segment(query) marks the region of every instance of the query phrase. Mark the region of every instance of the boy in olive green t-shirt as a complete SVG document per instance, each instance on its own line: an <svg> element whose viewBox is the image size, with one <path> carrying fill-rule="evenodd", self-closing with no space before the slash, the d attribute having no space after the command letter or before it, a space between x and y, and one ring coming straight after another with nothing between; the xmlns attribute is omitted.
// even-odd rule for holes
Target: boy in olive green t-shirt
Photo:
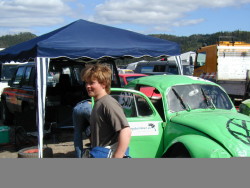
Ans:
<svg viewBox="0 0 250 188"><path fill-rule="evenodd" d="M115 148L112 157L115 158L123 158L128 147L130 141L131 135L131 130L128 123L122 108L118 102L114 98L110 96L111 78L112 71L108 66L99 64L95 64L87 67L83 70L82 74L82 78L85 82L87 91L89 96L94 98L95 104L92 110L90 118L91 136L91 147L100 146L104 147L109 146Z"/></svg>

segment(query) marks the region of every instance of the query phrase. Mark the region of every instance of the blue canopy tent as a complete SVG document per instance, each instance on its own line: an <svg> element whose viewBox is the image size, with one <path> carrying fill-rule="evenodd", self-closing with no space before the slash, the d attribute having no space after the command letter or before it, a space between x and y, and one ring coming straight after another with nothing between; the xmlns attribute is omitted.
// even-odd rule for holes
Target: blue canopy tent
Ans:
<svg viewBox="0 0 250 188"><path fill-rule="evenodd" d="M180 54L180 47L177 43L129 31L83 20L78 20L63 27L38 37L33 39L8 48L0 52L0 61L1 63L13 61L18 61L22 62L32 60L36 61L37 69L37 95L38 99L37 118L37 122L39 134L39 141L38 145L39 149L39 158L43 157L42 149L43 145L43 128L45 115L44 115L46 88L46 76L50 60L51 59L64 57L71 59L87 58L88 59L100 59L104 57L116 58L128 56L131 57L137 57L149 56L153 57L168 56L175 56Z"/></svg>

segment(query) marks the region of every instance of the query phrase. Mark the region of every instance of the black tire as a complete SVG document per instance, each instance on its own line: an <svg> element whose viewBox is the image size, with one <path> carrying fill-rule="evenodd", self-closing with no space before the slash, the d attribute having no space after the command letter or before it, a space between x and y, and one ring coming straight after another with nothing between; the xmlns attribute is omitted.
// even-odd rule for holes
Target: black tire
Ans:
<svg viewBox="0 0 250 188"><path fill-rule="evenodd" d="M168 151L164 156L163 154L163 158L191 158L190 154L186 148L185 147L185 146L180 143L178 144L177 142L177 144L168 150Z"/></svg>
<svg viewBox="0 0 250 188"><path fill-rule="evenodd" d="M36 146L32 147L24 148L18 151L18 158L38 158L38 148L39 147ZM43 150L43 158L53 158L53 153L52 148L48 147L44 147Z"/></svg>
<svg viewBox="0 0 250 188"><path fill-rule="evenodd" d="M6 105L6 102L3 100L1 103L1 114L2 120L4 124L9 125L13 124L13 114L10 113Z"/></svg>

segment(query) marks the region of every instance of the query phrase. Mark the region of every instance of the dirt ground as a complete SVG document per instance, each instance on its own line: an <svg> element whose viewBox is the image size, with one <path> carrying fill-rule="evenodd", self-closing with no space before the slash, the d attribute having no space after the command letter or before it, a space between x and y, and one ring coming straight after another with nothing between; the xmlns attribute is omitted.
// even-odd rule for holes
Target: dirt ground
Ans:
<svg viewBox="0 0 250 188"><path fill-rule="evenodd" d="M53 158L75 158L74 154L73 133L73 129L66 129L58 131L54 134L46 134L44 138L44 146L46 146L52 148L53 154ZM14 127L9 127L11 128L9 133L10 135L10 142L5 144L0 144L0 158L18 158L18 152L21 149L33 146L37 146L37 137L35 136L28 136L26 135L22 137L15 140ZM83 136L84 140L83 141L84 147L89 143L89 139L84 138L84 133Z"/></svg>

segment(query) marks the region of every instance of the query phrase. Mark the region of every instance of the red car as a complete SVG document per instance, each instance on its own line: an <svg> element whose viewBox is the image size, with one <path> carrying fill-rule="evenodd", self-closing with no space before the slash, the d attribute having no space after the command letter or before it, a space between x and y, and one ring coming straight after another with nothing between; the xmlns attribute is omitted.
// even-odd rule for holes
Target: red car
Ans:
<svg viewBox="0 0 250 188"><path fill-rule="evenodd" d="M129 82L137 78L139 78L145 76L149 76L145 74L133 73L128 73L126 74L119 74L120 82L121 82L121 86L123 87L129 83L127 82Z"/></svg>
<svg viewBox="0 0 250 188"><path fill-rule="evenodd" d="M149 75L138 73L129 73L125 74L119 74L120 82L121 82L121 86L123 87L129 83L127 82L129 82L137 78L145 76L149 76ZM152 87L142 87L141 86L140 91L143 93L152 100L157 99L161 99L161 94L156 90Z"/></svg>

